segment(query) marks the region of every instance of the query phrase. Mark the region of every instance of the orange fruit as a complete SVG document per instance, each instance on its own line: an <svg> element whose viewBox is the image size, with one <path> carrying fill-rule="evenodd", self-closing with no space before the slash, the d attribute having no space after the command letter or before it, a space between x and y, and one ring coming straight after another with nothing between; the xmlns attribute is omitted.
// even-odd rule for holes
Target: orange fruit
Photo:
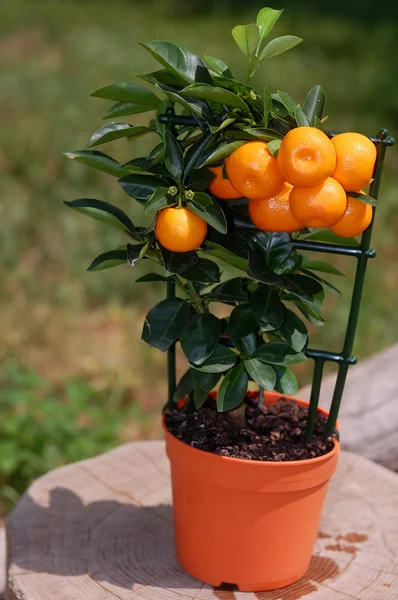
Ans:
<svg viewBox="0 0 398 600"><path fill-rule="evenodd" d="M224 170L222 166L208 168L210 171L216 174L216 176L210 184L209 186L209 190L215 197L227 200L241 198L242 196L231 184L228 178L223 178L223 170Z"/></svg>
<svg viewBox="0 0 398 600"><path fill-rule="evenodd" d="M228 177L233 187L240 193L241 197L254 198L263 198L270 197L278 193L283 186L284 182L277 165L277 161L270 152L266 143L261 141L252 141L243 145L231 154L225 164Z"/></svg>
<svg viewBox="0 0 398 600"><path fill-rule="evenodd" d="M294 186L305 187L311 187L319 184L330 176L336 168L336 154L332 143L325 133L316 128L302 126L291 130L284 137L278 152L277 161L279 169L285 180Z"/></svg>
<svg viewBox="0 0 398 600"><path fill-rule="evenodd" d="M250 200L249 205L249 213L252 220L258 229L274 232L292 232L300 230L304 227L293 215L290 209L289 198L292 187L289 183L285 183L281 191L276 195L270 198L254 199Z"/></svg>
<svg viewBox="0 0 398 600"><path fill-rule="evenodd" d="M371 205L362 202L349 196L349 193L347 196L347 207L343 216L335 225L330 228L334 233L342 237L354 237L360 234L368 227L371 222L373 213Z"/></svg>
<svg viewBox="0 0 398 600"><path fill-rule="evenodd" d="M347 197L345 192L341 185L334 178L329 177L324 182L312 187L295 187L291 190L290 197L290 208L292 213L295 218L306 226L311 227L329 227L335 225L343 216L347 207Z"/></svg>
<svg viewBox="0 0 398 600"><path fill-rule="evenodd" d="M155 235L160 244L170 251L175 252L188 252L197 249L203 242L207 233L207 224L201 217L197 215L188 208L168 207L161 211L158 215L155 227Z"/></svg>
<svg viewBox="0 0 398 600"><path fill-rule="evenodd" d="M366 136L356 133L351 133L347 132L335 136L331 141L335 149L337 160L336 167L332 176L343 186L346 191L354 191L368 186L371 180L376 158L376 150L375 146Z"/></svg>

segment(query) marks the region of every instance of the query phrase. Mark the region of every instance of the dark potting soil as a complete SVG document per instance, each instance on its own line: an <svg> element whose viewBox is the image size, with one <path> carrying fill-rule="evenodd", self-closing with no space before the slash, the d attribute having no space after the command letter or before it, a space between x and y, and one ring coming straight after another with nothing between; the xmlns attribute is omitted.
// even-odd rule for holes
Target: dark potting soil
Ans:
<svg viewBox="0 0 398 600"><path fill-rule="evenodd" d="M326 418L318 413L313 439L308 445L304 441L304 435L308 410L293 401L288 401L282 398L273 404L259 405L248 397L246 401L246 423L243 427L234 421L228 413L217 413L214 399L209 397L203 407L197 412L189 413L187 405L180 409L165 413L165 422L169 431L180 440L193 447L222 456L251 460L268 461L292 461L308 459L326 454L333 449L333 437L324 438Z"/></svg>

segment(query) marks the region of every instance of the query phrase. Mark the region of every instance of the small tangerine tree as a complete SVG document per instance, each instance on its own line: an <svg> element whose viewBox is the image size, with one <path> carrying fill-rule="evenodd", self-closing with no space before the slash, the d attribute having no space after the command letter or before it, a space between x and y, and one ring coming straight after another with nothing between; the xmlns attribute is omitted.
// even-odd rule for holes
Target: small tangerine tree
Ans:
<svg viewBox="0 0 398 600"><path fill-rule="evenodd" d="M133 141L148 133L157 133L158 141L148 155L121 164L104 153L92 149L66 153L68 157L115 176L123 190L141 205L145 215L153 215L153 223L148 229L134 224L125 211L100 200L80 199L65 203L71 208L120 229L128 243L98 256L87 269L91 272L127 263L132 268L144 259L155 268L136 281L174 283L180 295L162 300L147 313L141 339L164 353L179 341L189 365L167 405L169 409L189 395L189 409L199 410L218 383L217 411L230 411L236 420L244 420L244 402L250 380L264 390L295 394L298 385L290 367L306 360L308 333L305 321L322 326L321 309L326 289L339 290L317 273L342 274L330 264L311 260L295 249L295 239L314 239L338 242L342 240L327 228L316 231L312 227L331 227L346 237L359 234L371 223L374 200L356 186L344 185L344 151L354 158L354 172L363 174L361 187L369 184L376 155L373 144L363 136L346 139L341 148L324 133L326 97L319 85L310 90L301 107L284 91L272 92L267 86L260 94L249 82L260 64L298 45L302 39L289 35L267 40L282 11L264 7L259 13L255 24L234 27L232 35L248 61L246 81L237 81L228 66L220 59L208 56L204 60L168 41L154 41L142 45L162 67L139 78L154 86L156 93L138 83L120 83L101 88L91 95L115 102L104 116L107 120L145 112L154 112L146 127L113 120L96 131L89 141L90 148L123 138ZM215 302L227 305L231 314L221 319L210 311ZM307 430L306 440L311 440L313 421Z"/></svg>

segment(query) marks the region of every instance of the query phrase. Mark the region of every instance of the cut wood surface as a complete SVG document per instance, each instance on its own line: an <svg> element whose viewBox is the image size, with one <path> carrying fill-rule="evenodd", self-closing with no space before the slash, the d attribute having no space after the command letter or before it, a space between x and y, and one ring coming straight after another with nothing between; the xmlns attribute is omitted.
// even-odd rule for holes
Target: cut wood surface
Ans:
<svg viewBox="0 0 398 600"><path fill-rule="evenodd" d="M398 596L398 530L397 525L398 475L349 452L342 453L336 475L332 479L310 570L301 581L282 590L254 594L225 589L214 589L197 581L182 571L175 560L169 467L163 442L137 442L126 445L99 457L58 469L46 475L31 486L7 521L8 551L7 600L208 600L216 598L226 600L335 600L344 598L363 600L396 600Z"/></svg>
<svg viewBox="0 0 398 600"><path fill-rule="evenodd" d="M349 368L347 380L339 416L342 447L375 461L398 472L398 344ZM328 410L332 399L336 375L330 375L323 378L321 391L320 406ZM297 396L304 399L310 399L311 387L307 386L298 392Z"/></svg>

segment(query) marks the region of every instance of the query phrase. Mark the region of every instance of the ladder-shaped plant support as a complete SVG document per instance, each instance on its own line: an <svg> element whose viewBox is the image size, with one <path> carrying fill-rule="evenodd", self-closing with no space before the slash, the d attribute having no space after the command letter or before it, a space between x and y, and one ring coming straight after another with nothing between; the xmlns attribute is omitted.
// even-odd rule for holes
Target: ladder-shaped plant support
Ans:
<svg viewBox="0 0 398 600"><path fill-rule="evenodd" d="M351 303L342 351L338 353L323 350L308 348L305 353L307 357L313 359L314 367L306 433L306 442L311 441L316 420L321 388L322 379L325 362L338 363L338 373L328 417L326 435L337 433L336 424L349 366L357 363L357 359L352 353L359 315L368 260L376 257L376 252L370 247L376 208L374 208L372 222L362 235L360 243L358 247L311 241L292 240L294 247L301 250L348 256L357 259L357 265L353 288ZM387 129L383 129L376 135L367 136L376 145L377 155L369 194L377 199L380 187L386 149L395 143L394 138L388 135ZM170 405L176 386L176 350L174 345L168 351L168 398ZM189 117L176 116L171 108L160 119L171 129L176 125L194 125L197 121ZM175 286L174 282L167 282L167 298L175 297ZM331 137L336 136L337 132L326 132Z"/></svg>

